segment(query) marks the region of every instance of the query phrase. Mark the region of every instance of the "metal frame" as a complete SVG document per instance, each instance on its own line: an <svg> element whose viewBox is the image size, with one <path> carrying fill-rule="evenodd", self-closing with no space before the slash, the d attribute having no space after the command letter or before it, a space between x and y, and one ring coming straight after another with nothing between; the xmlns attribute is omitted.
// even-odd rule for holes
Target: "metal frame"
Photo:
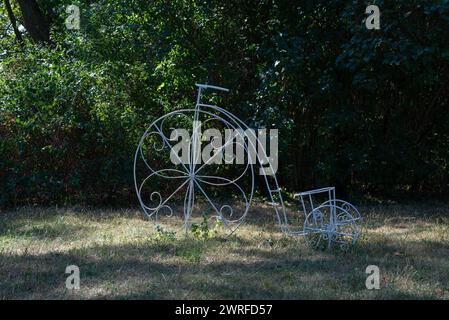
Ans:
<svg viewBox="0 0 449 320"><path fill-rule="evenodd" d="M196 131L194 127L192 137L189 146L189 165L182 164L181 169L154 169L150 164L143 151L143 144L148 137L155 136L163 141L162 148L153 147L153 152L159 153L171 148L170 140L163 132L165 122L169 117L176 116L188 117L189 113L194 121L198 121L201 115L205 115L224 124L228 128L246 130L250 128L237 117L228 111L215 105L202 103L201 99L203 90L216 90L224 92L229 92L226 88L205 84L196 84L198 90L196 104L194 109L183 109L170 112L155 120L148 128L140 139L134 158L134 180L136 193L140 204L148 218L157 218L162 210L166 210L169 216L173 216L173 210L169 204L174 195L181 192L185 191L183 211L185 232L189 229L192 213L194 209L197 193L202 195L213 209L217 218L221 220L231 235L238 228L245 219L251 204L254 192L254 165L249 162L245 166L243 171L235 180L224 177L204 175L200 173L206 164L198 165L195 157L199 154ZM281 191L276 176L263 175L269 195L270 201L281 229L286 234L292 236L308 236L318 232L329 239L329 247L332 241L336 229L343 223L354 223L362 218L356 208L351 204L335 198L335 187L322 188L294 194L296 198L300 196L305 218L304 226L301 232L292 230L287 215ZM239 192L244 204L244 209L240 217L234 218L234 209L229 205L217 206L208 194L208 186L220 187L231 185L236 187ZM176 190L164 198L158 190L152 190L149 201L142 198L142 189L149 180L155 177L178 182ZM330 209L329 222L324 229L320 227L311 228L306 224L325 209ZM150 174L140 181L137 175L137 161L143 161ZM257 150L262 149L266 157L265 145L264 147L257 138L257 149L249 139L243 146L246 153L250 147ZM328 200L318 206L314 206L313 195L328 193ZM240 179L249 175L251 181L249 190L245 191L239 184ZM337 211L351 218L339 221ZM310 211L306 207L305 197L309 198L311 206ZM358 239L361 233L357 230L354 241ZM225 211L234 219L225 218ZM262 161L257 151L258 163ZM226 148L228 141L221 148ZM267 162L271 169L271 163Z"/></svg>

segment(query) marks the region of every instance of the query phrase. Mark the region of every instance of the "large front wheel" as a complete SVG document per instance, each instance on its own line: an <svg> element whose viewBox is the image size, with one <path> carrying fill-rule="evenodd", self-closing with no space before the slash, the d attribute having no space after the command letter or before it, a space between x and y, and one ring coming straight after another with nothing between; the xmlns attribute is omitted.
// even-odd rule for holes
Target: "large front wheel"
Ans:
<svg viewBox="0 0 449 320"><path fill-rule="evenodd" d="M148 217L157 220L168 218L167 225L187 231L195 224L208 223L208 228L212 229L219 225L223 225L225 233L230 234L243 222L250 207L254 191L254 164L249 159L249 151L255 148L249 139L239 138L224 140L227 130L243 136L244 130L235 117L219 108L210 106L203 109L185 109L173 111L155 120L142 136L135 154L134 165L134 178L136 193L143 210ZM245 155L243 163L226 160L226 151L227 149L234 150L241 149ZM213 129L217 139L206 138L206 132L201 129ZM171 219L172 216L180 215L182 211L182 219ZM208 153L209 157L204 157L203 151L210 147ZM201 144L205 145L203 150Z"/></svg>

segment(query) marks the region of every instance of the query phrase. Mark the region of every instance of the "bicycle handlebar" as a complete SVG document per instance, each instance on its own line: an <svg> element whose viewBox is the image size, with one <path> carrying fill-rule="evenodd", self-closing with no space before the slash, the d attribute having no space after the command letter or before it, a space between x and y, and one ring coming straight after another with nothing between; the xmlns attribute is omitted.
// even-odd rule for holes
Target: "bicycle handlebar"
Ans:
<svg viewBox="0 0 449 320"><path fill-rule="evenodd" d="M205 89L211 89L218 90L222 91L229 92L229 89L221 87L211 85L203 84L196 84L197 87Z"/></svg>

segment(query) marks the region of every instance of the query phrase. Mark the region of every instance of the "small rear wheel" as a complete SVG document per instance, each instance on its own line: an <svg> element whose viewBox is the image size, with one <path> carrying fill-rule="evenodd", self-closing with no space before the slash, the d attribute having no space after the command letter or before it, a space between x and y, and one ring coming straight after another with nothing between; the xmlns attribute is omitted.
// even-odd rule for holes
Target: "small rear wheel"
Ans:
<svg viewBox="0 0 449 320"><path fill-rule="evenodd" d="M360 236L358 224L359 220L353 217L349 211L339 206L327 203L329 204L324 204L314 209L306 216L304 224L304 235L308 244L315 249L329 249L332 247L337 247L343 250L346 250L357 241Z"/></svg>

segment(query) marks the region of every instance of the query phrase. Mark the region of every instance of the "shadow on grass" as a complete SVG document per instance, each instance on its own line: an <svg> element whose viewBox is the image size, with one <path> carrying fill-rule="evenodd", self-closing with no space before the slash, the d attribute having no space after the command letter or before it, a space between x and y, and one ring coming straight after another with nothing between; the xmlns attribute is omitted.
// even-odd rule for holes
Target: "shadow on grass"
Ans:
<svg viewBox="0 0 449 320"><path fill-rule="evenodd" d="M3 278L0 287L0 298L16 298L21 299L44 298L60 299L73 298L165 299L193 299L197 298L240 299L324 299L363 298L428 299L436 297L430 294L409 292L392 284L384 284L385 288L368 292L365 286L365 267L370 264L377 264L386 275L406 278L413 282L428 284L442 283L448 279L443 274L444 258L437 252L426 255L427 245L423 246L419 243L410 244L422 253L419 258L412 262L404 257L395 257L394 253L397 249L393 243L375 243L363 244L353 252L334 254L323 252L313 252L304 248L295 251L290 245L283 248L251 248L217 241L201 242L187 240L170 243L149 242L141 245L98 245L82 249L75 249L62 253L48 253L40 255L0 255L0 270ZM72 293L65 288L65 268L69 265L78 265L81 273L81 289ZM441 273L428 280L426 273L416 273L416 270L431 270ZM208 260L213 252L219 253L212 261ZM440 250L448 250L447 245ZM407 267L413 264L413 270ZM409 275L402 272L413 272ZM429 259L433 261L430 266Z"/></svg>
<svg viewBox="0 0 449 320"><path fill-rule="evenodd" d="M378 235L362 241L349 252L316 252L305 247L303 239L283 237L278 232L272 240L257 235L259 231L279 231L272 208L261 208L259 213L248 216L248 225L256 227L252 237L239 237L238 233L225 240L214 238L203 242L184 238L171 241L159 241L149 238L143 242L121 244L86 242L75 248L67 249L54 248L41 254L17 253L13 254L0 250L0 298L32 299L39 298L66 299L71 298L170 299L325 299L416 299L449 298L449 266L449 246L447 242L430 240L418 241L409 239L395 240L395 236ZM29 240L52 240L58 238L68 242L76 240L84 234L94 232L89 226L64 223L64 219L71 215L88 217L82 221L109 219L115 217L133 217L141 213L127 209L117 212L95 212L49 210L37 213L11 214L0 220L0 236L6 236L10 242L22 238ZM401 207L390 215L381 213L377 208L367 210L371 229L381 227L387 217L392 225L402 224L411 217L420 217L418 209L411 213L409 207ZM365 288L366 275L365 270L368 265L378 265L381 271L381 290L370 291ZM65 270L68 265L80 266L81 278L81 289L73 292L65 288L66 277ZM34 221L29 226L25 221Z"/></svg>

